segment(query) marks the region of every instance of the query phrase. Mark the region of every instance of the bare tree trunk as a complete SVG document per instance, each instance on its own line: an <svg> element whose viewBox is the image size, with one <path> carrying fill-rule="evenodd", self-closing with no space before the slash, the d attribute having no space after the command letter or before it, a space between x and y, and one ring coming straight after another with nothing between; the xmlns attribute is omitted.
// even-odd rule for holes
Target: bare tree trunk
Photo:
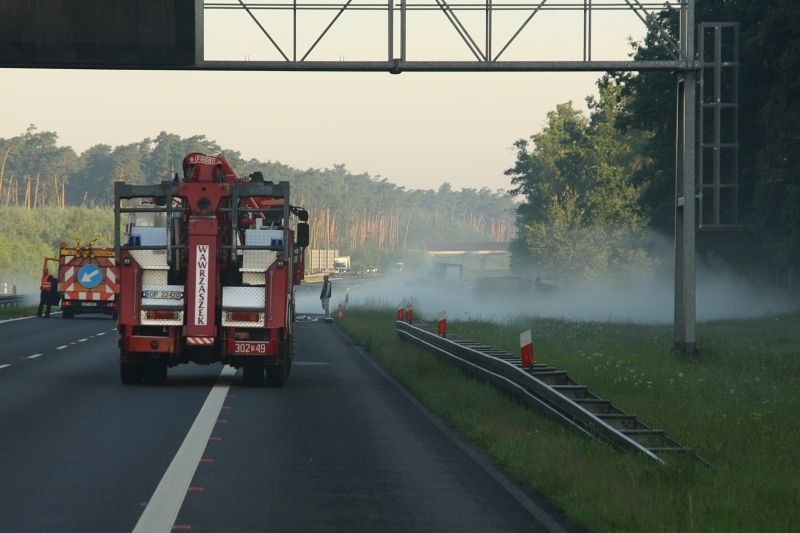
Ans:
<svg viewBox="0 0 800 533"><path fill-rule="evenodd" d="M25 207L29 210L31 209L31 179L29 175L26 175L26 184L24 202Z"/></svg>
<svg viewBox="0 0 800 533"><path fill-rule="evenodd" d="M16 142L11 142L5 152L3 159L2 165L0 168L0 199L2 199L3 186L4 180L4 174L8 157Z"/></svg>
<svg viewBox="0 0 800 533"><path fill-rule="evenodd" d="M8 185L5 189L5 204L7 207L10 203L10 201L11 193L13 189L14 175L12 174L9 179ZM2 198L0 198L0 201L2 201Z"/></svg>
<svg viewBox="0 0 800 533"><path fill-rule="evenodd" d="M37 173L36 184L34 192L34 199L33 206L35 209L38 205L38 195L40 180L40 175L41 174Z"/></svg>
<svg viewBox="0 0 800 533"><path fill-rule="evenodd" d="M19 205L19 179L15 179L14 182L14 186L12 187L10 192L14 195L14 205L15 207Z"/></svg>

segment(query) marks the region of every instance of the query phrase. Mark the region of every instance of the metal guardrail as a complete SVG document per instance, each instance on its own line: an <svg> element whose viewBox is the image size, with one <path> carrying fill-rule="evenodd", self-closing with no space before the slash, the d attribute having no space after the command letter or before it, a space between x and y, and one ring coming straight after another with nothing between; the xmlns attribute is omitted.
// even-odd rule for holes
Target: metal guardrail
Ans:
<svg viewBox="0 0 800 533"><path fill-rule="evenodd" d="M555 419L587 435L602 439L621 449L638 452L660 463L665 463L663 455L671 452L688 453L708 465L704 459L666 436L663 430L653 428L640 421L635 415L627 414L607 400L598 397L563 371L542 363L535 363L528 369L522 367L519 357L507 352L449 334L447 338L438 335L433 326L419 323L413 324L398 320L396 326L398 335L438 354L449 358L471 374L486 380L508 392L518 399L532 406L545 415Z"/></svg>
<svg viewBox="0 0 800 533"><path fill-rule="evenodd" d="M0 295L0 307L14 307L18 306L22 303L25 298L25 295Z"/></svg>

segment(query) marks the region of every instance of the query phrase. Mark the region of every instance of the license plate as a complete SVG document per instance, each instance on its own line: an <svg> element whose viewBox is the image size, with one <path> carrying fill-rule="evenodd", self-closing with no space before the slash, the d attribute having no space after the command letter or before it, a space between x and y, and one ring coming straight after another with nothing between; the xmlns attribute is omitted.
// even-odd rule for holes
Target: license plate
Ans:
<svg viewBox="0 0 800 533"><path fill-rule="evenodd" d="M255 354L262 355L266 354L267 350L267 342L238 342L238 341L234 343L234 354Z"/></svg>
<svg viewBox="0 0 800 533"><path fill-rule="evenodd" d="M83 307L96 307L97 305L97 303L93 302L84 302L80 305Z"/></svg>
<svg viewBox="0 0 800 533"><path fill-rule="evenodd" d="M179 291L157 290L145 290L142 294L143 298L148 299L164 299L179 300L183 299L183 292Z"/></svg>

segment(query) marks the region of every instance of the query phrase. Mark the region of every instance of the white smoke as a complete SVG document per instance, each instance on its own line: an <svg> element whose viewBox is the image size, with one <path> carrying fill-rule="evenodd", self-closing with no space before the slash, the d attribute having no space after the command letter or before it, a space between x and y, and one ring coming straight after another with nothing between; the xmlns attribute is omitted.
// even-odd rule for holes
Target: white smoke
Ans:
<svg viewBox="0 0 800 533"><path fill-rule="evenodd" d="M578 320L656 324L670 324L674 322L674 277L671 257L659 274L649 272L634 283L622 284L617 281L596 281L545 290L543 284L537 289L534 281L506 279L511 283L492 283L482 287L478 272L464 273L471 280L448 283L434 280L425 272L401 272L372 277L347 277L335 280L331 308L333 313L346 298L351 305L393 308L412 303L416 313L432 320L438 312L445 311L450 320L477 319L504 322L517 317L557 317ZM696 315L698 321L735 318L749 318L791 311L798 307L797 302L769 287L757 285L717 265L712 268L698 261L696 283ZM310 284L298 293L297 313L319 314L321 309L318 297L319 285Z"/></svg>

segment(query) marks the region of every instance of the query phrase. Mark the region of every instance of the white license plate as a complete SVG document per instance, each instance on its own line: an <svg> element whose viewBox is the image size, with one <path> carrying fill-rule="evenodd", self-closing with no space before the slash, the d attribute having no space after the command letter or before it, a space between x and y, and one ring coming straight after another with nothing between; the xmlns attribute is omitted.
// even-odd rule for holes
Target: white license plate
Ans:
<svg viewBox="0 0 800 533"><path fill-rule="evenodd" d="M80 305L83 307L96 307L97 305L97 303L93 302L84 302Z"/></svg>
<svg viewBox="0 0 800 533"><path fill-rule="evenodd" d="M183 292L179 291L155 290L145 290L142 294L143 298L148 299L163 299L180 300L184 298Z"/></svg>
<svg viewBox="0 0 800 533"><path fill-rule="evenodd" d="M257 354L261 355L266 354L267 350L267 342L235 342L234 349L234 354Z"/></svg>

